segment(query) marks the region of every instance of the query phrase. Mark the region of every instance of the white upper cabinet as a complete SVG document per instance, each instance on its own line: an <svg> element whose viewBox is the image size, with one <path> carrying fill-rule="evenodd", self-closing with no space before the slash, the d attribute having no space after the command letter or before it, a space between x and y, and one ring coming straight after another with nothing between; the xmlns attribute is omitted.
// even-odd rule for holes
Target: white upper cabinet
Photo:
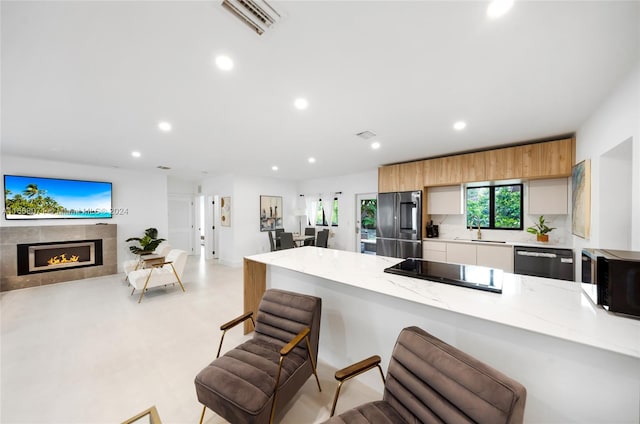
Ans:
<svg viewBox="0 0 640 424"><path fill-rule="evenodd" d="M568 214L568 178L559 178L557 179L542 179L529 181L529 209L528 213L531 215L563 215Z"/></svg>
<svg viewBox="0 0 640 424"><path fill-rule="evenodd" d="M427 192L427 214L447 215L460 214L464 213L463 206L462 185L456 185L454 186L428 187Z"/></svg>

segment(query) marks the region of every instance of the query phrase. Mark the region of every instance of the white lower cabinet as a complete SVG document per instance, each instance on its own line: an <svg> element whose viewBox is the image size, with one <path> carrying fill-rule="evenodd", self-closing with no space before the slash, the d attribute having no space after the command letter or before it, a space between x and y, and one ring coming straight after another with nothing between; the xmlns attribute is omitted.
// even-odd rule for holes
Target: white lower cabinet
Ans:
<svg viewBox="0 0 640 424"><path fill-rule="evenodd" d="M513 273L513 247L510 245L479 245L476 246L476 255L477 265L500 269L501 269L505 272Z"/></svg>
<svg viewBox="0 0 640 424"><path fill-rule="evenodd" d="M436 262L447 262L446 257L446 243L444 242L423 241L423 259Z"/></svg>
<svg viewBox="0 0 640 424"><path fill-rule="evenodd" d="M447 243L446 250L446 259L447 263L463 264L474 265L476 264L476 245L472 244L458 243Z"/></svg>
<svg viewBox="0 0 640 424"><path fill-rule="evenodd" d="M440 262L471 265L477 265L500 269L510 273L513 273L513 246L506 244L492 244L477 242L468 242L423 241L423 259L436 262Z"/></svg>

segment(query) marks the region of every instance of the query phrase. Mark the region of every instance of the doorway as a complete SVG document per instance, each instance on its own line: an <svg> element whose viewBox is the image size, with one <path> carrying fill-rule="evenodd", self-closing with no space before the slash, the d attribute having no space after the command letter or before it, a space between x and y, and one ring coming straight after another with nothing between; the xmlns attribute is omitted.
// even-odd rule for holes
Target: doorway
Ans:
<svg viewBox="0 0 640 424"><path fill-rule="evenodd" d="M359 246L360 253L376 255L376 237L377 215L377 193L368 193L366 194L356 194L356 246Z"/></svg>
<svg viewBox="0 0 640 424"><path fill-rule="evenodd" d="M602 155L600 159L600 198L599 203L600 207L599 222L599 243L601 247L624 250L631 249L632 242L631 238L632 218L632 169L633 147L632 139L630 138L619 144Z"/></svg>
<svg viewBox="0 0 640 424"><path fill-rule="evenodd" d="M193 196L189 195L170 194L168 200L168 240L172 248L184 250L190 255L194 254L194 218L195 214Z"/></svg>

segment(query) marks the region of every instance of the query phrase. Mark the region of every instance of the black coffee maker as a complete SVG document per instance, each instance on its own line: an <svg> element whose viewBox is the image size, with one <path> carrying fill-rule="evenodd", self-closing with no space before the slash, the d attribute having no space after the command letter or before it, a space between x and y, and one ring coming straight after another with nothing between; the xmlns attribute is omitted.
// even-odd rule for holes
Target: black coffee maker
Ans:
<svg viewBox="0 0 640 424"><path fill-rule="evenodd" d="M426 227L426 237L429 238L435 238L439 237L439 230L438 225L434 225L432 219Z"/></svg>

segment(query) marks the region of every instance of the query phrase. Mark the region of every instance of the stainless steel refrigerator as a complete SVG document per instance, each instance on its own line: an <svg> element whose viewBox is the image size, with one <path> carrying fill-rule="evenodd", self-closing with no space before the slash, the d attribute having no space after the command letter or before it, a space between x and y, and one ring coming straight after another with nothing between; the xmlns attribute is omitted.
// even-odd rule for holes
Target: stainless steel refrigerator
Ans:
<svg viewBox="0 0 640 424"><path fill-rule="evenodd" d="M409 192L379 193L377 205L376 255L387 256L401 258L422 258L422 240L421 225L422 212L421 191L411 191Z"/></svg>

